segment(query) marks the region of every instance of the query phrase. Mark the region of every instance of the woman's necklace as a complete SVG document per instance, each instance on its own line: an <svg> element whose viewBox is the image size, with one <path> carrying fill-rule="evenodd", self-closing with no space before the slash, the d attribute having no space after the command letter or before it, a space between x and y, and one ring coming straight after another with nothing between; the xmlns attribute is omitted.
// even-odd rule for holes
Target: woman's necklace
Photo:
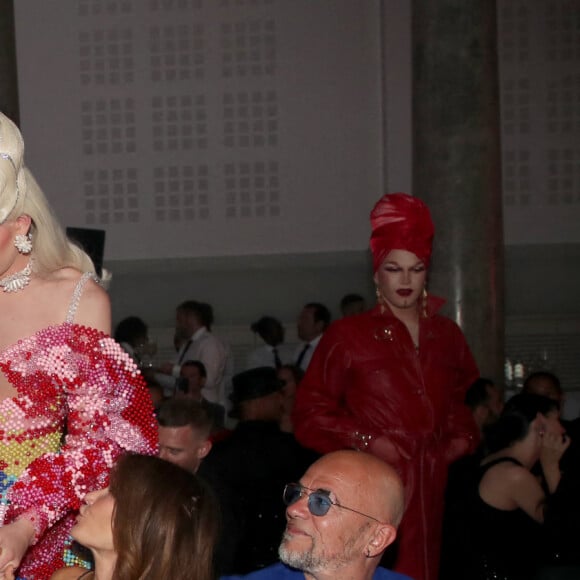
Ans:
<svg viewBox="0 0 580 580"><path fill-rule="evenodd" d="M26 267L20 271L0 279L0 286L4 292L11 293L20 291L29 284L32 271L32 259L30 259Z"/></svg>

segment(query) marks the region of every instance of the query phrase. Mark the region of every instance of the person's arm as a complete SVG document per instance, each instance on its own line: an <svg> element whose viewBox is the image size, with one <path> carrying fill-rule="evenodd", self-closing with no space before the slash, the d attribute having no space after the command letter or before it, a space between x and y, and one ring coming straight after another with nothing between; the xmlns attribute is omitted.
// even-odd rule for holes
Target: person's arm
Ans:
<svg viewBox="0 0 580 580"><path fill-rule="evenodd" d="M55 384L67 396L67 434L65 443L58 453L45 453L30 464L10 490L10 505L4 521L17 522L25 520L33 526L34 536L30 543L35 543L46 530L70 511L78 509L86 492L106 486L109 471L118 456L124 451L154 455L157 450L157 430L150 397L134 362L113 339L97 330L74 325L65 343L58 347L59 366L48 369ZM39 345L52 338L52 328L38 334ZM49 356L45 364L52 364ZM0 555L0 567L4 565Z"/></svg>
<svg viewBox="0 0 580 580"><path fill-rule="evenodd" d="M454 354L455 366L455 377L453 383L449 385L450 393L450 403L448 415L443 426L446 439L445 458L447 462L451 463L460 457L475 450L479 441L479 433L471 411L465 404L465 395L470 386L480 376L475 360L459 327L454 326L449 347Z"/></svg>
<svg viewBox="0 0 580 580"><path fill-rule="evenodd" d="M75 317L75 323L99 330L107 334L111 335L111 309L109 295L98 283L91 279L87 281L82 294Z"/></svg>
<svg viewBox="0 0 580 580"><path fill-rule="evenodd" d="M305 376L298 386L292 418L295 436L301 444L320 453L325 453L340 449L351 448L362 450L368 450L377 444L376 433L370 433L368 425L360 424L345 404L345 398L348 388L357 388L353 383L351 369L353 362L350 350L340 329L332 325L324 334L315 351ZM387 447L388 443L384 442L383 447Z"/></svg>
<svg viewBox="0 0 580 580"><path fill-rule="evenodd" d="M515 466L510 469L506 478L506 485L509 495L520 509L521 509L537 522L543 523L544 519L544 510L546 498L541 486L535 476L526 469L518 466Z"/></svg>
<svg viewBox="0 0 580 580"><path fill-rule="evenodd" d="M554 494L560 482L561 474L559 462L565 451L570 446L570 437L564 436L548 432L545 432L542 438L542 449L540 459L542 470L549 492Z"/></svg>
<svg viewBox="0 0 580 580"><path fill-rule="evenodd" d="M23 517L12 523L0 527L0 578L10 579L14 579L15 571L18 567L26 551L33 541L35 533L35 528L32 522Z"/></svg>
<svg viewBox="0 0 580 580"><path fill-rule="evenodd" d="M221 383L224 377L226 351L224 347L217 337L210 335L199 344L198 358L205 366L207 375L205 385L202 391L204 397L211 402L220 402L220 393Z"/></svg>

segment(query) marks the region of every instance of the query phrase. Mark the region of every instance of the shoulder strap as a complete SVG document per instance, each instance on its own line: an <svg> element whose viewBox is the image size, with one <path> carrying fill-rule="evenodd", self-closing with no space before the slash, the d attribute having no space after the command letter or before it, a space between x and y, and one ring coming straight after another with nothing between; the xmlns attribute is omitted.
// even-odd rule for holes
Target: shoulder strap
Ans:
<svg viewBox="0 0 580 580"><path fill-rule="evenodd" d="M68 312L66 318L66 323L72 323L79 305L81 296L85 286L89 279L93 279L95 282L100 283L99 279L93 272L87 272L82 275L73 292L69 306Z"/></svg>
<svg viewBox="0 0 580 580"><path fill-rule="evenodd" d="M523 465L516 459L512 457L501 457L494 460L482 466L481 467L481 476L488 470L492 467L496 465L501 463L508 462L515 464L519 466Z"/></svg>

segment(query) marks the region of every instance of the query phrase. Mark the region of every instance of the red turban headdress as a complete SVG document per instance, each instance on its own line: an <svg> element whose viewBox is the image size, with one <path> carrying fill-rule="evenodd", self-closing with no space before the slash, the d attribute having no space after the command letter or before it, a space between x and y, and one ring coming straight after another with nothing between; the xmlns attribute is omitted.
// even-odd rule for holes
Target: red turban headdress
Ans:
<svg viewBox="0 0 580 580"><path fill-rule="evenodd" d="M404 193L385 194L376 204L371 212L370 217L372 231L370 245L373 256L373 268L375 273L385 258L391 250L398 249L412 252L428 266L431 254L434 228L428 207L419 199Z"/></svg>

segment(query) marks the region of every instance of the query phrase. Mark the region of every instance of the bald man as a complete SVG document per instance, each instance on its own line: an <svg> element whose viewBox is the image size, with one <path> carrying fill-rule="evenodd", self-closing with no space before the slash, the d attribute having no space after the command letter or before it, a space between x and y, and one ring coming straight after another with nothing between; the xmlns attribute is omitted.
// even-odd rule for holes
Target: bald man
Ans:
<svg viewBox="0 0 580 580"><path fill-rule="evenodd" d="M243 578L254 580L403 580L409 577L378 567L382 554L395 540L398 526L402 518L404 506L403 486L395 470L376 457L358 451L338 451L326 455L311 465L298 483L287 485L284 494L287 524L279 550L281 562L248 575L223 577L222 580L231 580Z"/></svg>

